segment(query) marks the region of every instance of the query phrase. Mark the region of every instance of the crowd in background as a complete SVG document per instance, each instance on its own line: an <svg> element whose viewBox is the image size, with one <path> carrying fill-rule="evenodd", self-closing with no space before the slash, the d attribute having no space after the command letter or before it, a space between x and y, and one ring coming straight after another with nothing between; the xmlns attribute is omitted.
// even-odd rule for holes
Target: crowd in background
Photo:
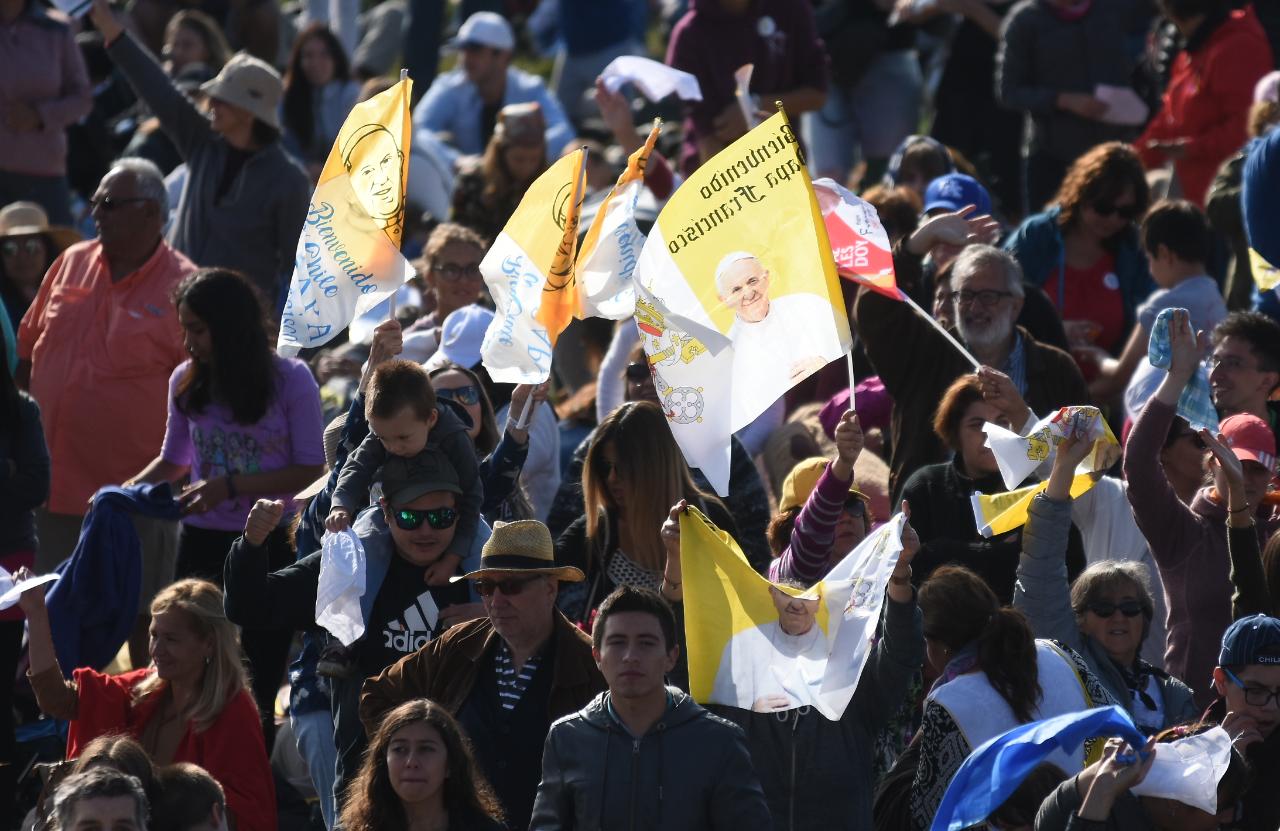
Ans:
<svg viewBox="0 0 1280 831"><path fill-rule="evenodd" d="M67 14L42 0L0 1L0 565L18 577L63 572L0 613L0 827L197 829L928 828L961 761L987 739L1019 724L1114 703L1156 744L1225 728L1234 747L1211 810L1132 792L1148 768L1117 745L1054 757L987 820L993 829L1280 829L1280 499L1276 495L1280 373L1280 218L1267 197L1280 192L1280 3L1206 0L135 0L123 9L95 0ZM779 101L797 127L811 175L844 183L876 207L892 245L898 286L970 350L978 370L912 307L850 281L840 281L855 341L851 368L837 361L799 384L733 438L729 491L721 497L680 452L635 321L578 320L559 338L548 385L495 382L480 357L494 309L479 264L533 181L564 153L588 147L583 230L657 116L665 122L636 210L643 230L690 173L751 128L733 72L752 63L749 104L765 117ZM778 585L806 590L900 508L909 518L871 656L843 719L764 698L751 710L692 701L685 655L679 514L692 506L731 536L754 569ZM391 86L403 67L414 84L403 251L416 269L392 308L363 316L330 345L284 359L273 348L311 193L350 108ZM1091 444L1071 436L1026 483L1047 482L1019 529L984 536L971 497L1008 491L983 425L1026 433L1037 420L1073 404L1100 407L1123 451L1081 496L1072 477ZM354 640L320 627L322 536L351 528L367 560ZM646 56L696 77L701 100L648 100L630 84L613 91L599 76L619 56ZM815 632L814 606L776 590L782 650Z"/></svg>

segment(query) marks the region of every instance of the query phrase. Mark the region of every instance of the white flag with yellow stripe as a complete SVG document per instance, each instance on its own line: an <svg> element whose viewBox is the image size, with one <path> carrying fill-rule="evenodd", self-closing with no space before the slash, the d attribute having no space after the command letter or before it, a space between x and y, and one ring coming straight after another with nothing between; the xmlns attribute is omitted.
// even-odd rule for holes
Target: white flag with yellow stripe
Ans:
<svg viewBox="0 0 1280 831"><path fill-rule="evenodd" d="M553 348L557 338L577 312L579 301L575 268L579 219L585 184L586 151L584 147L561 158L536 179L482 261L480 269L495 304L495 316L486 333L481 349L484 366L494 380L501 383L542 383L549 377Z"/></svg>
<svg viewBox="0 0 1280 831"><path fill-rule="evenodd" d="M302 349L320 346L339 334L352 320L382 302L414 274L401 252L411 133L409 106L411 83L406 77L391 88L354 107L338 133L312 197L298 243L293 274L281 322L277 350L283 356L294 356Z"/></svg>

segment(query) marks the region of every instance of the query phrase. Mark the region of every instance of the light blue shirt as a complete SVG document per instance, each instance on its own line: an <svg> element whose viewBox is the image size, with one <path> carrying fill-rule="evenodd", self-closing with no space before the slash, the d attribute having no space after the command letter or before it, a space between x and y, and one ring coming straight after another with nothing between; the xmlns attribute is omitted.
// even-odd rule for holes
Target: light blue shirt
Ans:
<svg viewBox="0 0 1280 831"><path fill-rule="evenodd" d="M488 138L481 133L484 104L475 85L471 83L460 68L437 77L415 109L413 119L415 127L450 135L452 145L465 155L478 155L484 152ZM547 126L545 135L548 163L558 158L561 151L575 135L560 104L539 77L516 68L508 67L503 106L533 102L540 104Z"/></svg>

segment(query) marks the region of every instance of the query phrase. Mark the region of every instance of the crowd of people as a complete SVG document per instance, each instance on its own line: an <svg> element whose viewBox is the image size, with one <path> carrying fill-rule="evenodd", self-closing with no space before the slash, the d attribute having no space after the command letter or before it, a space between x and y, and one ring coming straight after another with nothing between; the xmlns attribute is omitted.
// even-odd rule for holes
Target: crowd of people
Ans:
<svg viewBox="0 0 1280 831"><path fill-rule="evenodd" d="M1150 743L1101 742L1054 755L985 821L996 829L1280 829L1280 402L1280 16L1274 4L1216 0L398 0L59 2L0 0L0 577L11 583L58 572L0 609L0 829L414 829L929 829L964 761L987 740L1028 723L1111 705L1122 709ZM672 391L656 381L636 320L578 319L558 340L548 384L496 382L480 354L495 311L480 263L533 182L562 155L587 146L583 231L657 116L666 121L636 209L643 230L690 174L772 112L778 101L793 121L813 178L831 177L874 205L890 241L900 299L841 280L853 355L812 374L733 436L728 491L720 496L671 435ZM692 696L680 522L692 508L726 534L772 590L782 651L829 625L808 591L899 510L907 518L865 666L838 721L767 688L748 709ZM417 271L390 306L357 318L337 340L291 359L273 348L312 191L351 107L391 87L402 66L414 83L402 250ZM1078 470L1096 444L1071 433L1024 483L1041 485L1018 527L993 534L975 514L976 497L1011 490L984 427L1022 434L1064 406L1097 406L1121 448L1082 485ZM1231 758L1191 803L1140 790L1160 747L1222 728ZM623 56L647 57L695 78L701 95L648 100L639 84L607 84L601 74ZM360 544L359 591L336 598L331 550L345 538ZM752 64L747 95L734 73Z"/></svg>

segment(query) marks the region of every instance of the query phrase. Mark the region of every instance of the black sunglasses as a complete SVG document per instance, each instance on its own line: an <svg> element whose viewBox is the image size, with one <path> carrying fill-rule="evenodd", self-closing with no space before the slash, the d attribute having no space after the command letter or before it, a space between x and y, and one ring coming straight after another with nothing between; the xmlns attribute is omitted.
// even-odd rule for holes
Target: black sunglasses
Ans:
<svg viewBox="0 0 1280 831"><path fill-rule="evenodd" d="M485 579L479 579L475 581L475 588L478 594L484 597L490 597L497 591L508 597L519 595L523 592L526 586L539 578L535 576L519 578L508 578L500 581Z"/></svg>
<svg viewBox="0 0 1280 831"><path fill-rule="evenodd" d="M479 403L480 397L480 392L478 387L474 385L468 385L452 389L440 389L436 390L437 398L455 401L466 406L473 406Z"/></svg>
<svg viewBox="0 0 1280 831"><path fill-rule="evenodd" d="M432 529L443 530L452 526L456 521L458 516L455 509L447 507L433 509L419 510L400 508L394 511L395 522L400 529L410 531L418 529L425 521Z"/></svg>
<svg viewBox="0 0 1280 831"><path fill-rule="evenodd" d="M1137 204L1131 204L1118 206L1112 202L1100 200L1092 204L1093 211L1101 216L1117 215L1122 219L1130 221L1136 219L1142 212L1140 208Z"/></svg>
<svg viewBox="0 0 1280 831"><path fill-rule="evenodd" d="M632 363L627 366L625 372L625 376L628 381L637 382L641 382L652 379L651 372L648 363Z"/></svg>
<svg viewBox="0 0 1280 831"><path fill-rule="evenodd" d="M844 512L854 518L865 517L866 513L866 503L860 498L856 496L850 496L845 502L843 508Z"/></svg>
<svg viewBox="0 0 1280 831"><path fill-rule="evenodd" d="M1103 601L1087 604L1086 609L1101 618L1109 618L1118 610L1126 617L1131 618L1144 614L1144 609L1141 603L1135 600L1126 600L1117 604Z"/></svg>
<svg viewBox="0 0 1280 831"><path fill-rule="evenodd" d="M100 208L105 212L111 212L127 204L132 204L153 201L152 199L142 197L124 198L117 198L106 196L99 199L90 199L89 204L92 211Z"/></svg>

